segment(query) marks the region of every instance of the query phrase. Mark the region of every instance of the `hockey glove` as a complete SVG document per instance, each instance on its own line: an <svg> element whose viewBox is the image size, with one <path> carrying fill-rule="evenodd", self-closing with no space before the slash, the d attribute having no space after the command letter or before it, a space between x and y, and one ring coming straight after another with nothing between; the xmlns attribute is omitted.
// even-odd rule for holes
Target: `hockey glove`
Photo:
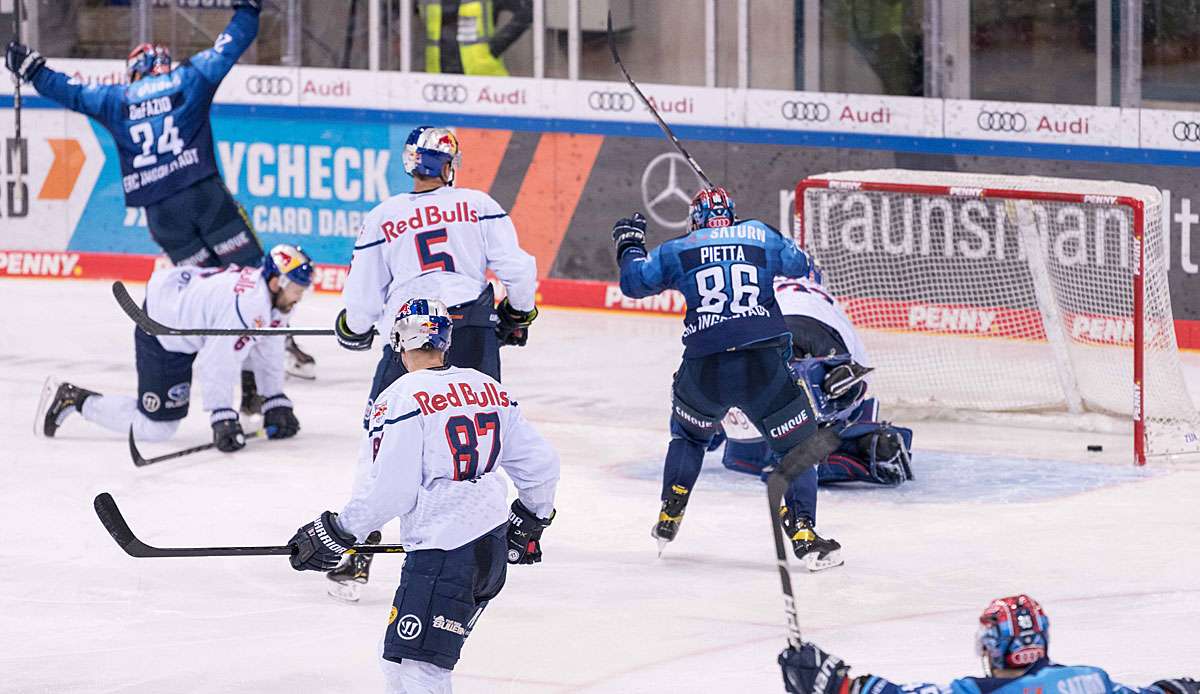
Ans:
<svg viewBox="0 0 1200 694"><path fill-rule="evenodd" d="M790 646L781 652L778 659L782 672L786 691L792 694L837 694L848 676L849 668L841 659L826 653L812 643L805 643L798 649Z"/></svg>
<svg viewBox="0 0 1200 694"><path fill-rule="evenodd" d="M326 510L315 520L299 528L287 545L293 550L289 560L293 569L300 571L308 570L328 572L337 566L345 553L351 549L355 543L355 538L342 530L337 523L337 514Z"/></svg>
<svg viewBox="0 0 1200 694"><path fill-rule="evenodd" d="M501 345L525 346L527 342L529 325L538 317L538 310L535 305L530 311L519 311L512 307L507 298L501 301L497 307L499 322L496 328L496 333Z"/></svg>
<svg viewBox="0 0 1200 694"><path fill-rule="evenodd" d="M509 564L533 564L541 561L540 539L544 529L550 525L555 515L554 510L548 519L537 518L518 498L511 506L507 536L508 549L507 560Z"/></svg>
<svg viewBox="0 0 1200 694"><path fill-rule="evenodd" d="M233 10L245 9L249 10L256 14L260 13L261 9L261 0L233 0L231 6Z"/></svg>
<svg viewBox="0 0 1200 694"><path fill-rule="evenodd" d="M616 255L618 264L627 250L638 248L645 254L646 219L639 213L634 213L632 217L619 219L613 226L612 237L616 247Z"/></svg>
<svg viewBox="0 0 1200 694"><path fill-rule="evenodd" d="M293 411L292 402L283 393L267 398L262 405L263 425L269 439L279 439L293 437L300 429L300 425Z"/></svg>
<svg viewBox="0 0 1200 694"><path fill-rule="evenodd" d="M8 44L5 57L5 64L8 70L14 73L26 83L30 82L47 61L36 51L23 44L13 41Z"/></svg>
<svg viewBox="0 0 1200 694"><path fill-rule="evenodd" d="M347 312L344 308L338 315L335 321L335 335L340 346L351 351L365 351L371 348L376 333L373 327L365 333L355 333L349 329L346 319Z"/></svg>
<svg viewBox="0 0 1200 694"><path fill-rule="evenodd" d="M1152 686L1157 687L1167 694L1200 694L1200 682L1195 679L1187 678L1177 678L1173 679L1165 679L1154 682Z"/></svg>
<svg viewBox="0 0 1200 694"><path fill-rule="evenodd" d="M235 452L245 446L245 437L236 411L228 408L224 408L213 411L210 420L213 432L213 441L218 450L225 452Z"/></svg>

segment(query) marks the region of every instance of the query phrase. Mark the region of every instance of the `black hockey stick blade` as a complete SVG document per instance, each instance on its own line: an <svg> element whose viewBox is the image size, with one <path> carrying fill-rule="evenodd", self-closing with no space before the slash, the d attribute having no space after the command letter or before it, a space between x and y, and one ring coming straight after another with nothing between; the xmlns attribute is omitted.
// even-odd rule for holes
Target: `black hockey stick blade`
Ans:
<svg viewBox="0 0 1200 694"><path fill-rule="evenodd" d="M119 546L129 555L138 558L183 557L290 555L292 552L290 546L258 546L161 548L148 545L139 540L133 533L110 494L104 491L94 498L94 507L100 521ZM381 545L355 545L350 553L372 554L395 553L405 553L402 545Z"/></svg>
<svg viewBox="0 0 1200 694"><path fill-rule="evenodd" d="M682 144L635 82L621 61L616 45L610 10L607 17L607 40L614 62L618 67L627 82L654 118L662 131L677 150L685 159L692 169L708 188L716 187Z"/></svg>
<svg viewBox="0 0 1200 694"><path fill-rule="evenodd" d="M143 331L151 335L187 336L331 336L335 334L333 329L299 328L253 328L231 329L210 328L188 329L173 328L162 324L149 317L131 296L121 281L114 281L112 288L114 297L121 308Z"/></svg>
<svg viewBox="0 0 1200 694"><path fill-rule="evenodd" d="M216 444L212 442L192 447L150 458L144 458L141 454L136 445L132 426L130 427L128 439L130 452L134 466L141 467L186 456L195 453L215 448ZM258 430L245 435L246 441L263 435L263 430Z"/></svg>

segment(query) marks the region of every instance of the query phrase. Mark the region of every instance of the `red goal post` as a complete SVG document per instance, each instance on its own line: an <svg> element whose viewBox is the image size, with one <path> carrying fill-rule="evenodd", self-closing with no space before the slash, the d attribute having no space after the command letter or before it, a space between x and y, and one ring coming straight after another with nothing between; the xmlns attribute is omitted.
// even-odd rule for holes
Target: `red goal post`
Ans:
<svg viewBox="0 0 1200 694"><path fill-rule="evenodd" d="M1161 194L1149 186L1111 182L948 172L880 170L821 174L799 182L795 199L796 241L821 262L827 284L860 329L877 367L874 389L885 402L937 412L968 411L1055 414L1067 427L1094 426L1096 414L1132 423L1134 463L1144 465L1148 456L1190 454L1200 450L1196 434L1200 423L1185 386L1175 338L1160 217Z"/></svg>

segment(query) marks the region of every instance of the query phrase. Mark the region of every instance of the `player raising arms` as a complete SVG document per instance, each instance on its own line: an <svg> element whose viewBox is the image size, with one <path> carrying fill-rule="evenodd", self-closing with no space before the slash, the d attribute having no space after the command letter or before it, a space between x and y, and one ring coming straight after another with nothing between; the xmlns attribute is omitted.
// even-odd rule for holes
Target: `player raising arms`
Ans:
<svg viewBox="0 0 1200 694"><path fill-rule="evenodd" d="M1200 681L1184 678L1158 680L1148 687L1130 687L1113 682L1107 672L1095 666L1068 666L1055 663L1048 658L1048 618L1038 603L1026 594L993 600L981 615L975 650L982 659L986 676L959 678L947 684L915 683L900 685L873 675L851 676L847 664L810 643L803 644L799 649L789 647L779 655L786 691L792 694L961 694L1083 693L1090 694L1200 694Z"/></svg>
<svg viewBox="0 0 1200 694"><path fill-rule="evenodd" d="M292 566L298 570L329 571L350 547L395 517L400 520L401 541L407 552L384 638L382 655L388 693L449 692L451 672L483 609L504 587L507 564L531 564L541 561L540 537L551 521L560 464L556 453L523 417L514 397L494 379L476 370L446 364L454 332L445 304L435 299L411 299L400 306L390 333L390 345L403 361L407 372L377 397L359 451L360 463L351 497L339 514L327 511L298 531L288 544L293 547ZM502 467L518 489L518 497L506 511L507 487L498 469Z"/></svg>
<svg viewBox="0 0 1200 694"><path fill-rule="evenodd" d="M651 532L661 547L676 538L694 479L706 449L718 431L718 424L730 407L738 407L766 436L771 449L785 455L817 431L814 407L789 371L790 337L775 300L772 280L778 275L803 278L813 270L808 254L761 220L736 220L733 201L722 187L702 189L691 202L691 232L666 242L648 254L645 248L646 223L641 213L617 222L613 229L623 294L637 299L672 288L684 294L687 305L682 339L685 346L682 362L674 377L670 442L664 467L661 512Z"/></svg>
<svg viewBox="0 0 1200 694"><path fill-rule="evenodd" d="M85 419L122 434L131 431L138 440L161 441L172 436L189 410L193 365L202 384L205 410L209 411L215 446L223 452L233 452L245 446L244 432L231 398L242 367L250 368L267 396L262 406L263 423L269 438L290 438L300 430L291 402L283 392L283 337L217 336L152 336L136 327L134 337L139 398L104 395L70 384L46 379L36 430L51 438L72 413L80 412ZM298 247L278 244L262 260L261 267L215 269L181 266L154 271L147 286L146 311L151 319L169 325L184 325L196 328L239 329L280 326L311 284L313 270L308 256Z"/></svg>

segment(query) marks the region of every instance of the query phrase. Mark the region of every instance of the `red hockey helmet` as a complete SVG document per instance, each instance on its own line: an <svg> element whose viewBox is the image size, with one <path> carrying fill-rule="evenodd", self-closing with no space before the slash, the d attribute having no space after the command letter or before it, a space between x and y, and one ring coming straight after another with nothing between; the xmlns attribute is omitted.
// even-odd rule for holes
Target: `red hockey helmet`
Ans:
<svg viewBox="0 0 1200 694"><path fill-rule="evenodd" d="M691 229L695 230L700 228L732 226L735 222L734 203L726 190L721 187L713 187L700 190L691 201L690 208Z"/></svg>
<svg viewBox="0 0 1200 694"><path fill-rule="evenodd" d="M171 70L171 59L169 50L165 45L157 44L143 43L134 48L130 53L127 59L127 77L131 83L148 75L157 75L168 74Z"/></svg>
<svg viewBox="0 0 1200 694"><path fill-rule="evenodd" d="M1048 654L1048 618L1039 604L1032 598L1023 594L993 600L979 617L980 625L976 641L976 652L983 660L984 667L989 676L999 669L1023 670Z"/></svg>

